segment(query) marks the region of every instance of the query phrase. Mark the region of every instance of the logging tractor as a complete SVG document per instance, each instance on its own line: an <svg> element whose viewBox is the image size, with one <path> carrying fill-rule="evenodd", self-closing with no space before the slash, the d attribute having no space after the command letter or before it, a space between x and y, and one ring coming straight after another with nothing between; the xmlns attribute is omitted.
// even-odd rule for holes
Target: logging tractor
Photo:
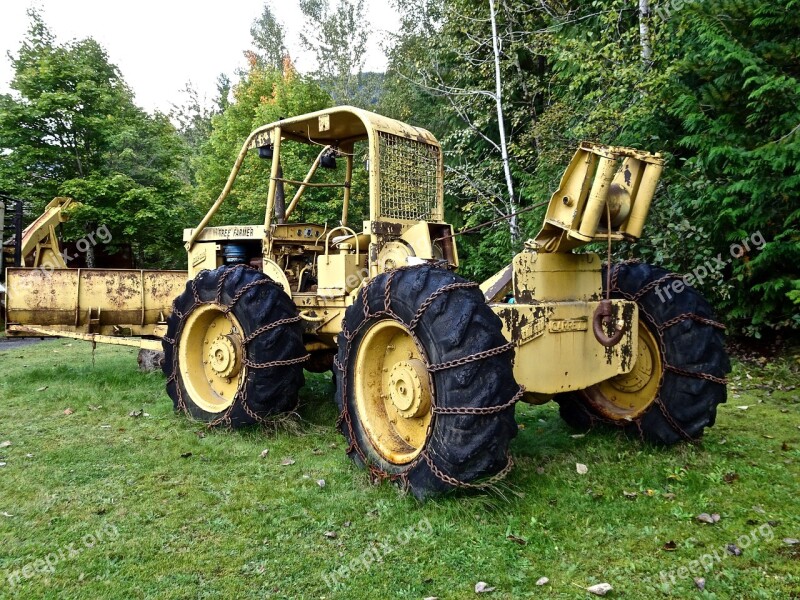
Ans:
<svg viewBox="0 0 800 600"><path fill-rule="evenodd" d="M347 454L375 478L395 481L421 499L457 488L481 488L499 481L512 467L509 444L519 431L514 416L517 402L540 404L554 400L567 424L583 430L598 424L614 425L642 441L665 445L698 438L715 419L717 405L725 401L728 366L722 330L707 302L675 274L635 260L612 264L586 246L610 250L612 243L640 239L663 166L662 156L627 148L581 143L548 204L541 229L503 270L479 285L458 275L457 232L445 220L443 154L436 139L429 131L353 107L338 107L275 122L252 131L242 147L222 192L197 227L184 231L188 270L177 271L35 268L8 269L8 335L55 335L162 351L167 392L176 410L205 423L235 428L264 421L296 408L305 372L333 372L339 416L336 425L347 441ZM249 151L265 161L266 208L263 223L221 224L213 220L231 192ZM341 211L336 223L300 222L304 196L321 193ZM306 175L285 173L281 156L309 156ZM50 230L38 240L42 256L56 243ZM676 292L664 301L656 289L671 285Z"/></svg>

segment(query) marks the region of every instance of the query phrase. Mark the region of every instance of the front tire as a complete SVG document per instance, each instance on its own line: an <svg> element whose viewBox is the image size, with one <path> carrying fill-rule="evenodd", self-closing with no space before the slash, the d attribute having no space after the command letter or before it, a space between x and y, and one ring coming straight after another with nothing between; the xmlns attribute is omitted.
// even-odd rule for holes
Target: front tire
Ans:
<svg viewBox="0 0 800 600"><path fill-rule="evenodd" d="M726 401L726 375L730 370L730 363L724 348L723 326L716 321L711 307L696 290L687 286L677 293L670 287L680 276L644 263L623 263L612 266L611 297L635 301L639 309L639 325L638 356L631 373L618 376L581 391L562 394L555 397L562 418L576 429L587 430L597 423L619 426L627 433L656 444L669 445L682 441L694 441L702 435L704 428L714 425L718 405ZM603 269L603 283L605 288L607 274Z"/></svg>
<svg viewBox="0 0 800 600"><path fill-rule="evenodd" d="M365 287L354 304L347 309L338 342L336 399L340 412L339 427L349 444L348 455L358 464L368 467L375 478L396 480L421 500L460 487L483 487L503 477L511 466L507 447L517 432L513 405L523 395L514 380L511 360L513 347L502 336L500 319L490 310L476 284L467 281L446 270L425 266L395 270L378 276Z"/></svg>
<svg viewBox="0 0 800 600"><path fill-rule="evenodd" d="M200 272L174 302L171 316L167 319L168 331L162 342L164 350L163 370L167 378L166 388L176 410L212 425L224 425L234 428L264 421L267 417L296 409L298 392L304 383L302 364L307 358L296 308L284 291L262 272L243 265Z"/></svg>

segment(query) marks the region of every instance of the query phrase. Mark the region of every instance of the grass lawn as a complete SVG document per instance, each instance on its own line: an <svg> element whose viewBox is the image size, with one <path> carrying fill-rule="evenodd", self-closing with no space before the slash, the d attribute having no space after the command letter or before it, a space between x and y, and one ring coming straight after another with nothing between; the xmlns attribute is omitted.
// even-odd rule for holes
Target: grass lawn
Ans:
<svg viewBox="0 0 800 600"><path fill-rule="evenodd" d="M58 340L6 351L0 343L0 443L0 492L0 598L442 598L590 598L584 588L604 581L614 586L609 598L800 598L800 547L783 540L800 537L800 392L797 356L763 365L736 362L728 399L702 443L665 449L645 447L614 432L596 430L578 438L560 421L555 405L517 407L521 431L512 448L517 465L499 489L487 494L460 494L421 505L389 484L374 486L344 455L344 442L333 426L336 417L330 375L308 375L299 415L272 430L212 431L173 413L161 373L139 374L133 349L100 346L93 355L89 345ZM720 514L720 521L706 525L695 518L701 513ZM481 580L497 590L477 596L473 587ZM705 578L705 591L698 590L693 577ZM576 462L589 466L586 475L576 472ZM742 551L737 557L725 549L731 543Z"/></svg>

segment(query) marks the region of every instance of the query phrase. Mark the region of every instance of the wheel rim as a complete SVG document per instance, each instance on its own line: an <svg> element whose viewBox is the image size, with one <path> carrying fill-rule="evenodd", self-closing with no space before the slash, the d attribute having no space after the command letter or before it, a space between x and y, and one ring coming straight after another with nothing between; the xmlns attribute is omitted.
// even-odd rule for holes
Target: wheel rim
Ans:
<svg viewBox="0 0 800 600"><path fill-rule="evenodd" d="M373 325L364 335L356 356L354 386L355 404L359 419L371 444L382 458L393 464L407 464L417 457L425 446L432 417L432 389L424 355L410 331L404 326L393 321L384 320Z"/></svg>
<svg viewBox="0 0 800 600"><path fill-rule="evenodd" d="M179 367L183 383L192 401L203 410L210 413L219 413L230 407L246 374L246 368L243 364L242 328L238 320L230 313L223 312L223 307L215 304L207 304L199 307L190 314L183 326L179 341Z"/></svg>
<svg viewBox="0 0 800 600"><path fill-rule="evenodd" d="M656 400L663 371L663 363L658 341L641 319L638 324L638 348L636 361L629 373L619 375L590 388L588 396L593 405L606 417L616 420L631 420L643 413Z"/></svg>

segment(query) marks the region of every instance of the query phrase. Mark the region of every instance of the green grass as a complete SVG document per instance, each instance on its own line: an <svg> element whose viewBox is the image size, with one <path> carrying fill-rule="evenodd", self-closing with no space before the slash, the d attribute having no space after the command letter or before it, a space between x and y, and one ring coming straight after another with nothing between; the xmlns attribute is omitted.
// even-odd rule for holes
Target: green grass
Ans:
<svg viewBox="0 0 800 600"><path fill-rule="evenodd" d="M299 416L270 430L212 431L173 413L160 374L138 373L133 349L98 346L93 363L90 346L58 340L0 353L0 441L11 441L0 453L0 540L0 598L404 598L472 598L476 581L484 581L497 590L486 598L588 598L584 587L606 581L615 588L607 597L788 598L800 594L800 549L781 540L800 537L800 397L798 370L795 356L765 366L736 363L729 401L702 443L658 450L601 430L576 439L560 420L554 405L517 408L521 431L512 448L517 465L499 489L489 494L461 494L420 505L388 484L374 486L344 455L344 440L335 430L330 376L308 375ZM658 573L683 567L706 579L705 592L697 591L690 575L663 584ZM735 557L719 550L756 530L756 540ZM707 571L694 562L715 552L723 558ZM352 563L355 568L330 588L331 572ZM722 515L715 525L699 524L694 517L703 512ZM357 561L372 552L381 559L367 567ZM101 540L87 548L84 537L100 531ZM588 475L577 474L576 461L588 465ZM12 587L8 579L18 569L21 579ZM543 589L534 584L544 575L551 580ZM128 416L141 409L150 416ZM663 549L672 540L675 551Z"/></svg>

